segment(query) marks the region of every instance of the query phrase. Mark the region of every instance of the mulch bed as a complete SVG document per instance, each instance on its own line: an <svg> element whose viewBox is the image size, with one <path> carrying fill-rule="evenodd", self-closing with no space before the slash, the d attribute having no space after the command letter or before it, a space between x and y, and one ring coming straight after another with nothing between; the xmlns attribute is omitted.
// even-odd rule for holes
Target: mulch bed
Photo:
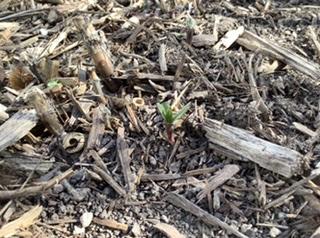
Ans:
<svg viewBox="0 0 320 238"><path fill-rule="evenodd" d="M273 1L269 0L245 1L240 0L220 1L171 1L83 0L65 1L61 0L31 1L3 0L0 4L0 214L0 237L20 236L47 237L315 237L319 236L320 193L318 164L320 131L319 81L320 77L319 1ZM157 103L167 102L175 114L190 102L190 107L186 114L172 126L173 139L167 133L168 128L158 109Z"/></svg>

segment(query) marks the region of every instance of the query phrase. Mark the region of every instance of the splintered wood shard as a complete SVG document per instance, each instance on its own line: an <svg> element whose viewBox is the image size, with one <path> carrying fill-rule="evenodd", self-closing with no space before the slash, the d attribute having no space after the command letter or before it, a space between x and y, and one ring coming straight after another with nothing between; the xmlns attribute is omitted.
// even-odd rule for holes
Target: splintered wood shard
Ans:
<svg viewBox="0 0 320 238"><path fill-rule="evenodd" d="M19 140L29 133L30 130L36 125L38 121L38 117L36 112L33 108L32 110L23 110L19 111L13 115L13 116L0 126L0 152L9 146L10 146L14 144Z"/></svg>
<svg viewBox="0 0 320 238"><path fill-rule="evenodd" d="M0 201L14 199L24 197L24 198L35 195L40 194L51 188L58 183L72 175L74 171L72 169L68 169L68 170L60 174L48 181L40 185L37 185L24 188L20 189L21 188L14 190L0 190Z"/></svg>
<svg viewBox="0 0 320 238"><path fill-rule="evenodd" d="M20 231L25 229L29 227L34 224L39 217L43 209L43 207L38 205L23 214L18 218L2 226L0 230L0 237L13 237L19 233Z"/></svg>
<svg viewBox="0 0 320 238"><path fill-rule="evenodd" d="M118 129L117 148L118 157L120 161L122 168L123 173L127 188L128 192L130 192L134 190L135 186L135 178L130 169L130 165L131 159L129 153L129 148L125 140L124 139L124 129L123 127L119 127Z"/></svg>
<svg viewBox="0 0 320 238"><path fill-rule="evenodd" d="M237 43L250 50L254 51L258 51L269 56L279 60L304 74L305 74L317 81L320 79L320 68L319 64L317 64L297 54L290 50L283 47L277 45L277 44L264 39L255 34L248 31L244 31L242 35L237 39Z"/></svg>
<svg viewBox="0 0 320 238"><path fill-rule="evenodd" d="M182 234L173 226L165 223L160 222L156 224L155 223L154 228L155 228L161 232L167 236L165 237L172 238L184 238L186 237Z"/></svg>
<svg viewBox="0 0 320 238"><path fill-rule="evenodd" d="M124 197L126 195L126 191L114 180L112 176L107 173L107 172L95 165L96 166L93 166L94 171L108 184L116 191L119 195Z"/></svg>
<svg viewBox="0 0 320 238"><path fill-rule="evenodd" d="M301 174L303 169L304 162L304 156L293 150L267 141L259 138L244 130L228 125L222 123L218 121L210 119L206 119L203 125L203 128L206 132L206 136L210 143L211 148L219 150L219 152L233 159L238 159L242 160L244 159L252 161L264 168L289 178L294 175Z"/></svg>
<svg viewBox="0 0 320 238"><path fill-rule="evenodd" d="M197 217L207 224L215 226L218 226L223 229L233 234L237 237L243 238L247 238L249 237L245 235L226 223L222 221L218 218L212 215L193 203L182 196L178 194L171 192L167 195L166 199L167 201L177 207L181 208Z"/></svg>
<svg viewBox="0 0 320 238"><path fill-rule="evenodd" d="M93 109L92 121L92 125L91 129L89 133L87 144L87 149L95 149L99 150L101 146L101 142L105 131L105 123L104 121L105 113L103 109L103 106L99 106L99 107Z"/></svg>
<svg viewBox="0 0 320 238"><path fill-rule="evenodd" d="M110 219L100 219L95 217L94 219L93 217L93 222L100 225L105 226L109 228L114 230L118 230L122 231L126 233L128 231L129 227L127 224L120 223L114 220Z"/></svg>
<svg viewBox="0 0 320 238"><path fill-rule="evenodd" d="M233 177L236 173L238 173L240 169L239 166L235 165L226 165L223 169L219 171L214 175L210 178L208 183L205 187L205 188L200 191L197 196L198 200L198 202L201 200L214 190L223 184L228 180Z"/></svg>

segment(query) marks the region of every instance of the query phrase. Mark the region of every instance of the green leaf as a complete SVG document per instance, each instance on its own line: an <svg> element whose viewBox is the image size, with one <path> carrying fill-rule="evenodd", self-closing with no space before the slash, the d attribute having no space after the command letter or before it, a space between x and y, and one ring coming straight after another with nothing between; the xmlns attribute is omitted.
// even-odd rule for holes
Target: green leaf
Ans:
<svg viewBox="0 0 320 238"><path fill-rule="evenodd" d="M191 105L189 102L188 104L187 104L181 108L178 112L173 115L173 121L175 122L181 119L186 114L189 109Z"/></svg>
<svg viewBox="0 0 320 238"><path fill-rule="evenodd" d="M165 103L157 103L157 106L160 113L163 118L167 124L172 124L174 122L173 118L173 114L172 110L170 106L167 102L163 102Z"/></svg>
<svg viewBox="0 0 320 238"><path fill-rule="evenodd" d="M52 89L56 87L61 86L61 83L57 80L50 80L47 84L48 88Z"/></svg>
<svg viewBox="0 0 320 238"><path fill-rule="evenodd" d="M191 17L193 16L188 15L190 16L187 16L186 22L186 26L190 29L194 29L196 26L196 22L194 18Z"/></svg>

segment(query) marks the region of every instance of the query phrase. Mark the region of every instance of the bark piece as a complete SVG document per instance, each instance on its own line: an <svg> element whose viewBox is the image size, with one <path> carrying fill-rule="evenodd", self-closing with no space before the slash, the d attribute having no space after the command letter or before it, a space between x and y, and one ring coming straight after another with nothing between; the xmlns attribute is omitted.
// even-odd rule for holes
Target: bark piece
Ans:
<svg viewBox="0 0 320 238"><path fill-rule="evenodd" d="M234 159L239 159L241 160L246 159L254 162L264 168L289 178L290 177L297 174L301 174L305 163L304 156L296 151L290 149L267 141L259 138L244 130L228 125L222 123L218 121L210 119L206 119L203 128L206 132L206 136L210 142L210 147L217 149L225 155Z"/></svg>
<svg viewBox="0 0 320 238"><path fill-rule="evenodd" d="M13 116L0 126L0 151L1 151L8 147L12 145L29 133L30 130L37 124L38 118L36 111L33 109L31 110L23 110L19 111L13 115Z"/></svg>

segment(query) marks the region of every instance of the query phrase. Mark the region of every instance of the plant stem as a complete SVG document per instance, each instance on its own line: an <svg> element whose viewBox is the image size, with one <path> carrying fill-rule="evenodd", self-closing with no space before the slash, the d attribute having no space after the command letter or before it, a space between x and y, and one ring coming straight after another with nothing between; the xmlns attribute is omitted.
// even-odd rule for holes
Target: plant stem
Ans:
<svg viewBox="0 0 320 238"><path fill-rule="evenodd" d="M168 138L168 140L170 144L174 144L173 129L173 125L171 124L166 124L166 131Z"/></svg>

